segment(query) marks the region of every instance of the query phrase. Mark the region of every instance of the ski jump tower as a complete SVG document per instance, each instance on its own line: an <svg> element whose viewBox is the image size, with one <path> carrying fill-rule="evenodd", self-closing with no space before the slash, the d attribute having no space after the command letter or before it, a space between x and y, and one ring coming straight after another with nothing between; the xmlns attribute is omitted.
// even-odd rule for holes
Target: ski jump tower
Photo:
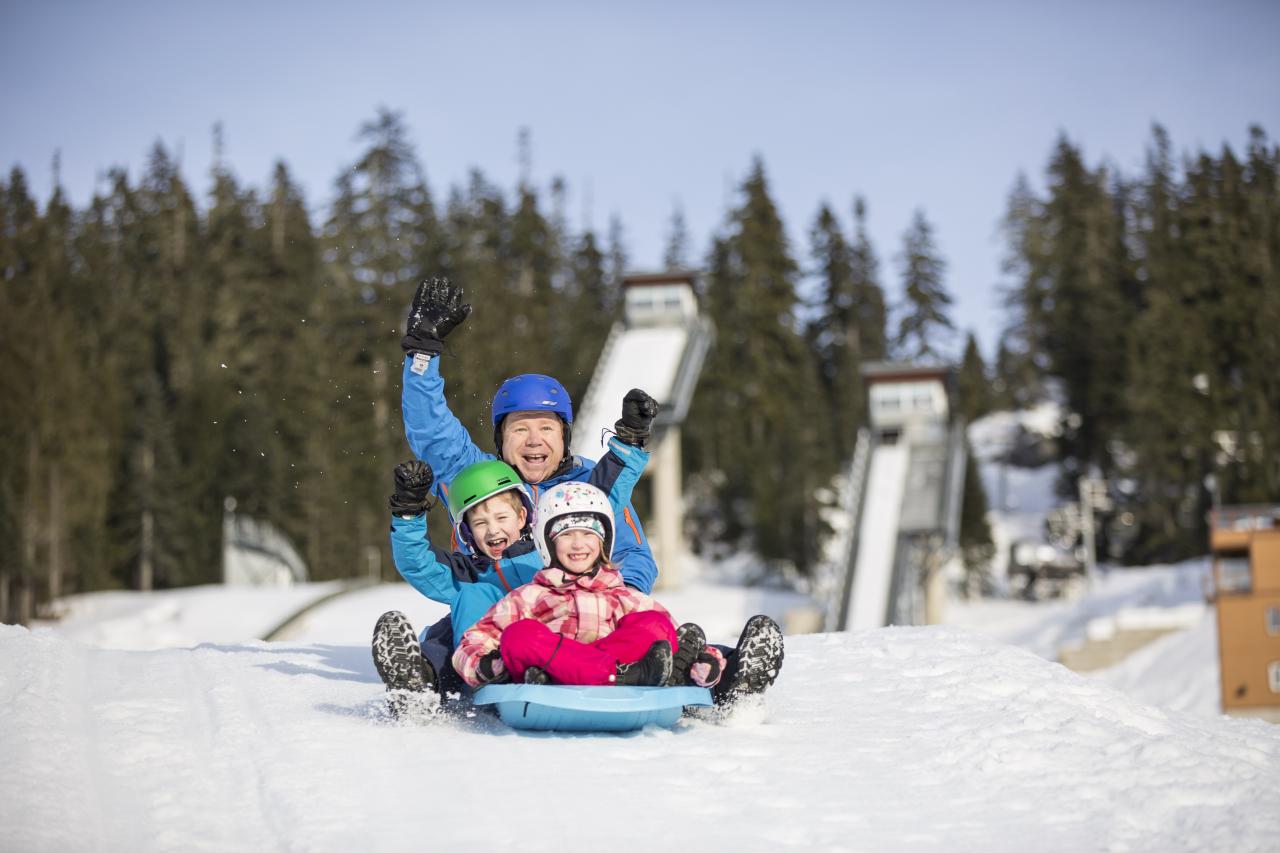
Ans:
<svg viewBox="0 0 1280 853"><path fill-rule="evenodd" d="M847 544L836 572L826 620L827 630L853 630L936 621L942 595L942 565L957 550L966 453L964 425L960 418L951 418L950 393L954 373L949 367L870 362L861 371L869 396L870 429L860 431L843 506L851 520Z"/></svg>
<svg viewBox="0 0 1280 853"><path fill-rule="evenodd" d="M603 454L603 437L619 417L623 398L632 387L644 390L658 400L660 407L649 448L652 457L644 479L650 483L649 501L637 501L660 570L659 585L667 588L679 585L679 569L686 550L682 526L683 513L681 431L714 332L709 320L699 314L695 292L696 273L683 270L671 270L659 273L630 275L623 279L624 319L613 326L574 422L575 452L594 459Z"/></svg>

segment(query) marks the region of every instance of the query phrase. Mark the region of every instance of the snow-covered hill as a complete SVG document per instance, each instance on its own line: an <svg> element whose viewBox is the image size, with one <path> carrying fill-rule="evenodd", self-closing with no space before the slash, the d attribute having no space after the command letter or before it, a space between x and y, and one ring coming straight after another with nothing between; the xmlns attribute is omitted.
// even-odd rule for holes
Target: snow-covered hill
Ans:
<svg viewBox="0 0 1280 853"><path fill-rule="evenodd" d="M143 652L88 647L51 632L0 625L0 792L5 850L429 850L474 847L528 850L957 850L1273 850L1280 830L1280 729L1262 722L1167 713L1019 649L955 628L889 628L859 633L790 637L784 674L763 703L722 722L687 721L674 731L651 730L628 736L517 735L487 718L410 726L389 723L382 713L382 691L365 646L246 642Z"/></svg>
<svg viewBox="0 0 1280 853"><path fill-rule="evenodd" d="M719 721L687 719L677 728L617 736L518 735L487 716L405 725L388 720L367 645L372 623L384 609L402 609L421 627L444 613L403 583L351 591L295 620L279 642L255 641L299 608L334 591L332 583L253 591L212 586L155 593L97 593L66 600L61 622L36 628L0 627L0 851L327 850L413 851L475 847L537 851L689 849L698 851L849 850L1274 850L1280 833L1280 726L1218 715L1214 612L1203 603L1204 562L1101 573L1079 597L1040 603L988 599L950 604L946 626L789 637L782 677L765 699ZM686 587L660 595L678 619L697 619L715 641L731 642L747 614L766 611L780 620L810 603L798 595L719 582L694 570ZM1175 612L1184 625L1110 669L1079 676L1052 662L1059 648L1128 615ZM1005 477L1011 511L994 515L999 531L1039 525L1050 503L1048 470L1030 469L1023 480ZM980 447L993 447L1014 427L994 418Z"/></svg>

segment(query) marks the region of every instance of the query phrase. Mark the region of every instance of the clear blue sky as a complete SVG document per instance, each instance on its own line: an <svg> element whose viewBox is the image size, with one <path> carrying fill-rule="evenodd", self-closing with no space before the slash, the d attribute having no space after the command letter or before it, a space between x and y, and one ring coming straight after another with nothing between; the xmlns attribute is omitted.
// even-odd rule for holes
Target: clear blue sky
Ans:
<svg viewBox="0 0 1280 853"><path fill-rule="evenodd" d="M209 186L212 124L223 122L228 163L242 182L263 187L277 158L287 162L316 212L328 201L335 177L359 154L355 131L383 105L403 113L437 201L475 166L508 191L517 181L516 138L521 126L532 132L533 181L544 188L557 173L568 181L570 223L604 230L611 213L622 217L635 268L659 264L675 204L682 206L700 260L754 154L762 157L799 261L808 263L807 232L821 200L829 200L850 228L852 198L862 193L889 298L899 299L896 256L914 208L922 208L935 227L959 326L977 331L989 356L1002 321L995 289L1003 247L997 231L1006 196L1019 170L1039 184L1051 147L1060 131L1082 146L1090 163L1108 162L1136 175L1155 120L1166 125L1178 152L1243 146L1251 122L1280 138L1280 2L1179 2L617 3L5 2L0 12L0 168L21 165L42 202L51 192L53 152L60 150L62 182L76 205L85 204L108 166L125 166L136 180L156 139L180 153L185 176L203 196Z"/></svg>

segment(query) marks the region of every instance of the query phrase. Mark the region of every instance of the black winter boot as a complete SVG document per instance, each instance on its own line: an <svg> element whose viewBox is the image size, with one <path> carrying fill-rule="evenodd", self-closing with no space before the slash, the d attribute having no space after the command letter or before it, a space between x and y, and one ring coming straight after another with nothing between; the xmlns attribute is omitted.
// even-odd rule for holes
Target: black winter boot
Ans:
<svg viewBox="0 0 1280 853"><path fill-rule="evenodd" d="M728 657L726 669L719 683L712 689L714 702L720 706L730 705L745 695L764 693L778 677L784 654L783 633L775 621L764 615L757 615L750 618L744 627L736 648Z"/></svg>
<svg viewBox="0 0 1280 853"><path fill-rule="evenodd" d="M615 684L629 686L660 686L665 685L671 674L672 662L671 646L666 640L659 640L652 644L643 657L634 663L627 664L619 663L616 667Z"/></svg>
<svg viewBox="0 0 1280 853"><path fill-rule="evenodd" d="M434 667L422 656L417 636L412 625L401 611L388 611L378 619L373 636L372 653L375 667L389 692L393 693L390 702L393 715L399 716L406 706L405 693L424 693L438 695L438 679Z"/></svg>
<svg viewBox="0 0 1280 853"><path fill-rule="evenodd" d="M695 623L684 623L677 628L678 648L673 656L671 673L666 686L682 686L690 684L690 669L706 646L705 632Z"/></svg>

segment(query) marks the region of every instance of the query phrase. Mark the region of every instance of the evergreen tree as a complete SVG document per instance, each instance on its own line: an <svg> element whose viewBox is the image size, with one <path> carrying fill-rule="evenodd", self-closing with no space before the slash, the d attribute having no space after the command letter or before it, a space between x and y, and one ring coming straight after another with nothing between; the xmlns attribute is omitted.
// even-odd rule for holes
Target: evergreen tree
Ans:
<svg viewBox="0 0 1280 853"><path fill-rule="evenodd" d="M1048 359L1039 353L1033 319L1036 283L1031 279L1031 261L1043 254L1040 231L1035 226L1039 201L1034 195L1025 174L1019 174L1010 193L1001 227L1009 248L1002 262L1002 271L1010 280L999 289L1007 316L1007 323L998 345L994 369L993 389L997 408L1009 410L1028 408L1046 397L1042 379Z"/></svg>
<svg viewBox="0 0 1280 853"><path fill-rule="evenodd" d="M19 169L0 179L0 419L0 619L29 619L49 596L112 586L163 587L217 579L223 498L291 533L318 579L363 573L379 559L388 575L384 507L389 471L407 453L400 436L398 341L410 293L423 275L455 276L477 310L445 350L450 404L483 447L493 432L487 406L498 381L531 369L558 374L580 401L608 327L618 315L626 255L621 220L611 216L607 237L566 227L564 181L552 182L549 214L530 182L526 134L520 182L510 196L475 171L438 215L400 117L384 110L360 131L367 150L340 178L320 236L311 225L305 201L282 163L263 191L239 185L222 159L220 131L207 209L202 213L168 151L156 144L136 185L117 169L83 210L73 209L58 186L42 212ZM1123 556L1142 561L1178 559L1203 551L1205 510L1213 504L1280 500L1280 299L1280 151L1255 127L1243 155L1226 148L1175 164L1168 135L1157 126L1144 172L1136 180L1087 164L1064 138L1053 149L1042 199L1019 178L1006 215L1009 326L998 345L990 381L972 334L962 363L960 412L973 419L994 406L1029 406L1053 390L1067 415L1063 460L1067 480L1090 469L1119 475L1140 532ZM860 198L851 239L828 207L819 211L809 236L819 297L800 321L796 268L759 162L708 254L698 293L719 330L684 435L692 510L719 524L698 533L751 544L765 559L804 570L815 564L822 533L817 497L849 450L850 424L861 419L860 362L885 357L885 309ZM947 301L927 221L916 217L903 267L927 307L903 317L910 356L938 343ZM970 566L989 555L976 474L969 470L961 540ZM667 261L685 265L688 240L677 208Z"/></svg>
<svg viewBox="0 0 1280 853"><path fill-rule="evenodd" d="M382 108L374 120L362 126L358 137L369 145L354 165L337 179L336 196L324 230L326 291L320 321L329 331L328 357L320 365L331 404L326 418L332 452L325 461L325 470L347 489L340 510L352 522L339 528L349 537L328 550L334 560L349 567L345 575L376 560L389 572L389 556L382 517L386 477L405 453L399 411L398 344L409 299L420 278L424 247L432 245L437 227L424 178L400 115Z"/></svg>
<svg viewBox="0 0 1280 853"><path fill-rule="evenodd" d="M124 172L113 172L109 204L115 221L124 225L117 247L116 309L112 318L114 344L120 355L121 407L113 417L120 430L109 509L110 555L114 573L125 585L142 590L208 580L198 547L190 532L197 524L198 509L179 499L177 490L183 479L176 415L182 386L191 382L190 357L182 348L186 301L193 277L192 230L195 226L194 206L173 162L161 146L156 145L140 187L130 188Z"/></svg>
<svg viewBox="0 0 1280 853"><path fill-rule="evenodd" d="M867 207L864 199L860 196L854 200L854 214L855 230L850 252L850 270L854 309L858 331L859 348L865 360L883 360L888 356L887 335L887 310L884 293L879 283L879 263L869 238L866 227Z"/></svg>
<svg viewBox="0 0 1280 853"><path fill-rule="evenodd" d="M967 575L966 589L972 594L978 592L995 552L995 547L987 517L988 501L977 461L970 447L966 459L959 537L962 556Z"/></svg>
<svg viewBox="0 0 1280 853"><path fill-rule="evenodd" d="M768 188L762 164L757 160L742 187L742 204L729 214L724 234L713 242L708 280L708 307L718 333L692 406L687 436L687 458L703 479L714 483L723 537L732 540L749 530L757 552L764 558L807 571L816 563L822 532L815 493L827 485L836 465L824 426L828 419L815 362L797 327L796 262L791 257L784 230Z"/></svg>
<svg viewBox="0 0 1280 853"><path fill-rule="evenodd" d="M619 300L611 295L605 267L605 256L597 246L594 233L588 230L581 238L571 257L569 299L564 314L577 322L574 332L575 346L565 348L571 363L560 378L573 400L581 401L584 397L605 341L614 322L619 320L613 306L619 305Z"/></svg>
<svg viewBox="0 0 1280 853"><path fill-rule="evenodd" d="M0 290L0 390L6 405L6 416L0 419L0 540L0 621L27 621L34 615L41 522L38 497L48 435L54 427L41 416L48 407L41 391L46 377L44 356L54 316L52 300L40 263L45 235L36 202L29 194L25 174L16 167L10 172L8 184L0 183L0 268L4 283Z"/></svg>
<svg viewBox="0 0 1280 853"><path fill-rule="evenodd" d="M664 264L667 269L686 269L689 263L690 240L682 206L675 204L670 222L667 244L664 254Z"/></svg>
<svg viewBox="0 0 1280 853"><path fill-rule="evenodd" d="M947 312L952 300L943 283L945 263L937 253L930 226L922 211L917 211L910 227L904 236L904 246L900 261L905 300L894 345L901 358L925 362L940 362L945 360L948 332L955 330Z"/></svg>
<svg viewBox="0 0 1280 853"><path fill-rule="evenodd" d="M1049 198L1042 202L1015 198L1030 209L1010 210L1020 255L1016 268L1021 279L1015 290L1017 325L1035 362L1061 385L1067 410L1062 450L1068 473L1074 476L1093 468L1105 471L1111 467L1106 448L1107 435L1124 422L1124 354L1134 315L1130 262L1125 253L1124 222L1117 199L1109 190L1106 171L1088 171L1078 150L1061 138L1049 163Z"/></svg>
<svg viewBox="0 0 1280 853"><path fill-rule="evenodd" d="M514 285L502 306L506 316L508 344L511 349L522 353L520 368L513 368L512 372L558 373L563 365L557 364L551 351L543 351L542 342L547 339L566 339L576 334L579 326L594 319L572 317L560 310L560 293L552 284L562 259L561 252L549 223L540 210L537 194L530 186L522 185L518 192L518 202L512 217L509 247Z"/></svg>
<svg viewBox="0 0 1280 853"><path fill-rule="evenodd" d="M448 369L447 391L452 409L482 447L488 447L492 433L488 408L494 391L505 377L528 371L522 367L522 358L530 355L509 338L515 331L507 306L518 297L513 293L515 277L511 269L511 214L499 189L488 182L481 172L472 170L466 190L454 189L447 207L448 271L465 289L467 301L476 308L468 321L451 337L444 355Z"/></svg>
<svg viewBox="0 0 1280 853"><path fill-rule="evenodd" d="M853 273L851 249L844 237L839 223L828 205L823 204L810 231L811 253L820 284L818 314L809 325L808 336L816 356L824 394L828 401L832 420L827 436L838 459L851 457L858 427L865 422L864 390L861 375L862 354L857 297Z"/></svg>
<svg viewBox="0 0 1280 853"><path fill-rule="evenodd" d="M322 285L319 245L310 221L305 198L282 161L274 169L270 193L263 211L263 230L268 243L263 271L265 328L271 330L268 362L273 366L263 376L261 393L269 406L273 452L266 458L272 498L264 515L291 536L318 576L341 576L350 572L351 566L326 565L324 495L328 488L319 472L327 456L322 436L311 426L313 419L327 408L323 383L314 368L326 355L325 333L316 308L316 296ZM390 372L398 366L388 357Z"/></svg>
<svg viewBox="0 0 1280 853"><path fill-rule="evenodd" d="M1132 367L1127 395L1133 413L1125 438L1134 452L1131 472L1139 486L1130 504L1141 530L1127 556L1131 560L1177 559L1203 548L1205 512L1216 499L1228 503L1272 502L1278 493L1275 371L1266 367L1275 350L1276 290L1274 222L1279 200L1274 179L1276 158L1254 134L1247 167L1227 147L1218 160L1204 153L1188 166L1181 191L1177 190L1164 133L1157 127L1147 169L1142 237L1145 304L1131 341Z"/></svg>
<svg viewBox="0 0 1280 853"><path fill-rule="evenodd" d="M1148 156L1138 233L1143 249L1141 274L1145 280L1144 309L1135 322L1129 345L1130 369L1126 396L1131 414L1125 432L1127 441L1138 451L1133 472L1141 488L1132 506L1143 536L1130 557L1158 559L1184 552L1199 533L1199 524L1183 524L1189 485L1191 500L1202 510L1203 503L1196 495L1205 471L1201 469L1210 450L1212 418L1204 392L1210 391L1211 351L1205 312L1205 295L1190 272L1191 260L1183 244L1177 190L1167 134L1157 126Z"/></svg>
<svg viewBox="0 0 1280 853"><path fill-rule="evenodd" d="M957 377L958 412L966 421L971 422L994 410L990 383L987 376L987 371L973 332L968 332L966 345Z"/></svg>

